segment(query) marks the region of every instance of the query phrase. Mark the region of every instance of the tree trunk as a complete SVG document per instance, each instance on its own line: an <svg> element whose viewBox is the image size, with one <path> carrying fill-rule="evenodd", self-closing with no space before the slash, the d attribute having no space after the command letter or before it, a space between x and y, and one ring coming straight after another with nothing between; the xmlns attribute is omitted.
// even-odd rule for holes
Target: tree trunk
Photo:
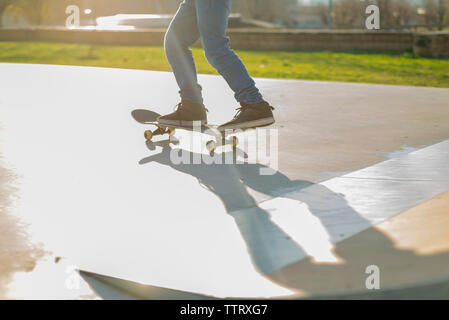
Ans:
<svg viewBox="0 0 449 320"><path fill-rule="evenodd" d="M438 30L443 30L444 25L444 21L447 9L447 5L445 0L439 0L438 3Z"/></svg>

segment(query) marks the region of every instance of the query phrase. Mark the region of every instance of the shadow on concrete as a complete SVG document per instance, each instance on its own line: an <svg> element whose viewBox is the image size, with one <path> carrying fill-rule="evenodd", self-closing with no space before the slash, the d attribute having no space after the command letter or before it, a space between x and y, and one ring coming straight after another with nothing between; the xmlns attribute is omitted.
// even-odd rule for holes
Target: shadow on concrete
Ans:
<svg viewBox="0 0 449 320"><path fill-rule="evenodd" d="M89 285L97 293L104 299L109 300L123 300L134 299L143 300L147 299L156 300L177 300L181 298L188 300L205 300L214 299L214 297L176 290L169 289L155 286L145 285L135 282L84 271L79 271L80 275Z"/></svg>
<svg viewBox="0 0 449 320"><path fill-rule="evenodd" d="M217 164L212 160L217 160L216 155L212 158L208 155L195 153L175 147L171 147L168 141L163 141L156 144L163 149L160 153L150 156L139 161L140 166L153 162L172 167L175 170L195 177L202 186L220 198L229 214L233 217L246 244L254 264L262 274L268 275L309 255L304 251L305 250L277 225L270 220L270 212L260 207L256 200L248 193L248 188L271 197L282 197L289 198L288 191L295 191L295 195L290 199L306 203L310 211L321 219L328 219L335 211L344 212L346 218L354 223L369 226L369 222L348 205L344 197L319 184L301 180L291 180L279 171L272 175L260 175L260 170L268 167L258 164L236 164L239 152L223 152L221 164ZM191 159L189 163L174 164L171 160L171 152L175 153L184 152L184 158ZM147 142L148 149L154 150L154 143ZM193 164L193 159L200 159L204 160L199 164ZM308 192L298 194L297 191L307 188ZM231 164L225 164L225 159L232 159ZM324 210L328 206L328 211Z"/></svg>
<svg viewBox="0 0 449 320"><path fill-rule="evenodd" d="M31 241L25 224L12 214L9 210L12 208L14 199L17 197L14 185L16 176L9 170L3 167L0 161L0 299L10 299L8 295L11 288L9 286L14 277L14 274L21 272L32 272L36 266L38 260L45 256L46 253L41 245L33 243ZM0 154L0 160L2 159Z"/></svg>
<svg viewBox="0 0 449 320"><path fill-rule="evenodd" d="M374 228L370 228L336 244L332 252L339 260L335 262L318 262L308 255L302 247L270 219L270 211L262 208L250 194L248 188L272 197L281 197L301 202L307 205L309 212L319 219L325 228L332 228L333 220L344 212L345 221L368 227L370 223L349 205L343 195L334 192L320 184L315 184L309 181L291 180L279 171L272 175L259 175L260 170L265 166L258 164L216 164L204 154L200 155L171 146L168 140L155 143L147 143L148 148L153 151L157 145L163 150L159 153L145 158L139 161L140 166L155 162L196 178L200 184L219 197L227 211L234 219L245 242L254 265L260 273L273 282L302 294L306 293L312 296L319 294L316 298L369 299L446 298L447 284L437 282L435 285L425 284L426 280L434 279L440 267L449 265L449 256L447 252L427 256L417 255L413 251L397 249L393 241L381 231ZM182 299L190 296L183 292L166 289L147 286L145 295L141 292L135 296L139 298ZM377 265L381 271L381 284L385 284L381 291L374 292L366 290L366 266ZM187 152L191 163L194 158L200 156L206 160L199 164L173 164L170 157L171 152ZM116 284L123 280L103 276L103 281ZM402 288L413 283L421 283L419 287ZM132 292L133 286L125 285L127 292ZM173 193L186 191L176 190L174 185ZM233 152L234 163L238 154ZM223 152L223 159L230 156ZM197 298L210 298L205 295ZM157 293L153 298L151 292ZM115 287L123 287L123 283Z"/></svg>
<svg viewBox="0 0 449 320"><path fill-rule="evenodd" d="M121 279L84 271L80 271L80 275L89 285L98 294L104 299L109 300L200 300L216 300L216 297L165 288L149 285L145 285L135 282ZM346 293L330 293L314 295L307 297L300 296L278 297L282 299L295 300L301 299L306 300L376 300L421 299L441 300L449 299L449 279L443 279L432 283L407 286L399 288L371 291L365 290ZM244 300L248 298L242 297L234 297L230 299Z"/></svg>

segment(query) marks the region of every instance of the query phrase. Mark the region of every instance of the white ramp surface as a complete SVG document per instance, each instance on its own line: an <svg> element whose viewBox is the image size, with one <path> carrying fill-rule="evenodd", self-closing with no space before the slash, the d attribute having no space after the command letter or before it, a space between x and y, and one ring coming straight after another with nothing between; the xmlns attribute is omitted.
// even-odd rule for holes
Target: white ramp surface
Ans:
<svg viewBox="0 0 449 320"><path fill-rule="evenodd" d="M269 212L272 216L271 220L283 230L297 243L299 249L295 252L283 251L279 248L265 251L279 253L283 252L283 257L270 256L265 253L262 270L266 273L270 273L310 255L318 262L339 262L338 258L331 254L332 245L370 227L378 224L408 209L449 190L449 140L435 145L352 173L301 189L261 203L260 207Z"/></svg>
<svg viewBox="0 0 449 320"><path fill-rule="evenodd" d="M449 142L445 141L393 159L381 162L377 155L372 156L370 165L366 166L368 150L357 165L366 169L354 170L354 158L347 167L352 172L325 180L322 174L315 174L316 180L297 176L312 177L312 172L299 173L296 169L312 151L290 147L302 141L298 134L281 140L279 172L272 176L259 176L258 171L265 166L256 163L241 165L173 165L169 155L175 145L162 142L149 147L143 140L143 126L135 122L130 114L134 109L143 108L162 113L170 112L177 99L171 92L177 92L176 85L170 73L92 68L13 65L0 64L0 71L9 74L0 80L0 146L5 165L16 173L17 198L12 211L30 225L29 231L35 241L42 242L47 250L56 255L68 258L78 267L84 270L162 287L220 297L271 297L293 294L294 290L280 286L271 280L268 274L310 255L317 261L339 262L330 250L334 244L449 189ZM218 124L232 116L232 94L220 77L201 76L209 100L219 101L212 117ZM282 134L298 124L294 119L296 105L291 100L279 114L278 128ZM408 89L398 88L404 92L441 97L449 96L447 91L433 91L427 88ZM258 79L258 83L270 93L270 88L277 88L274 80ZM285 85L300 88L306 83L284 81L277 85L278 92ZM328 156L329 167L337 162L340 169L345 161ZM363 90L371 91L371 87L353 85L359 96ZM441 101L436 98L434 108L442 110ZM435 120L444 123L445 111ZM342 84L340 88L354 88L349 84ZM373 86L375 90L391 90L387 88ZM315 159L322 166L325 157ZM319 136L319 131L305 136Z"/></svg>

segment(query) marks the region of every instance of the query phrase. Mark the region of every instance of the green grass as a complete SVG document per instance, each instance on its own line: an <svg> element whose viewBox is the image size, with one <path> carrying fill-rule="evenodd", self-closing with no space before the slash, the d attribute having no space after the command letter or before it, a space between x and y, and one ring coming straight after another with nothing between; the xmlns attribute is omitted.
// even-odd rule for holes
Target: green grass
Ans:
<svg viewBox="0 0 449 320"><path fill-rule="evenodd" d="M245 50L237 50L238 54L244 62L252 76L257 77L300 79L313 80L373 83L441 87L449 87L449 59L435 59L416 56L410 53L394 54L316 52L251 51ZM32 63L89 66L170 71L162 47L100 46L95 46L76 44L34 42L0 42L0 62ZM195 47L193 51L199 73L216 74L215 70L208 64L201 49Z"/></svg>

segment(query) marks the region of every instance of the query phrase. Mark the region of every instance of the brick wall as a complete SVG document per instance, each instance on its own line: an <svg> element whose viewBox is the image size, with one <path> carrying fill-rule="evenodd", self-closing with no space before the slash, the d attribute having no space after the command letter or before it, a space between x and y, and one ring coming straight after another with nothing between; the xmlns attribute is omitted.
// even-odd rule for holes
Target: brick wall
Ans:
<svg viewBox="0 0 449 320"><path fill-rule="evenodd" d="M449 58L449 33L445 32L434 32L430 33L419 33L415 34L414 39L414 52L421 55L426 56L431 56L437 58Z"/></svg>
<svg viewBox="0 0 449 320"><path fill-rule="evenodd" d="M158 46L163 45L165 30L161 30L157 29L148 31L144 30L134 31L107 31L85 30L71 30L63 28L27 28L25 29L0 29L0 41L38 41L57 42L80 43L94 44L117 45L135 45Z"/></svg>
<svg viewBox="0 0 449 320"><path fill-rule="evenodd" d="M233 47L239 49L281 50L306 50L352 51L357 50L379 52L399 52L412 50L413 41L413 33L407 33L372 32L354 31L314 31L278 30L274 31L254 30L236 30L229 32Z"/></svg>
<svg viewBox="0 0 449 320"><path fill-rule="evenodd" d="M228 32L231 39L231 46L235 49L268 50L298 50L309 51L316 50L345 51L396 52L413 51L421 55L437 57L449 57L449 33L445 32L420 33L404 32L399 33L387 32L349 31L328 31L320 30L314 31L290 30L241 29L235 29ZM0 41L40 41L124 45L140 45L159 46L163 44L165 30L159 29L127 31L70 30L63 28L29 28L27 29L0 29Z"/></svg>

